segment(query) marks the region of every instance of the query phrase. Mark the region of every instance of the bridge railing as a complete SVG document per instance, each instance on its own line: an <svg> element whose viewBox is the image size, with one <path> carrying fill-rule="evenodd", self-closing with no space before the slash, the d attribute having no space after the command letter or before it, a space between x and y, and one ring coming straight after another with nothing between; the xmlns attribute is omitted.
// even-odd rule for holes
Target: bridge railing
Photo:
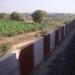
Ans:
<svg viewBox="0 0 75 75"><path fill-rule="evenodd" d="M16 54L15 53L11 53L9 54L2 59L2 61L0 58L0 75L20 75L20 69L18 60L16 58Z"/></svg>
<svg viewBox="0 0 75 75"><path fill-rule="evenodd" d="M57 28L51 32L50 32L42 37L41 37L30 44L26 46L26 47L21 50L19 57L20 67L21 71L21 75L29 75L31 71L39 65L42 61L42 60L46 58L49 54L50 53L58 46L60 46L61 43L69 32L73 30L74 27L75 29L75 25L73 24L66 24L61 27Z"/></svg>

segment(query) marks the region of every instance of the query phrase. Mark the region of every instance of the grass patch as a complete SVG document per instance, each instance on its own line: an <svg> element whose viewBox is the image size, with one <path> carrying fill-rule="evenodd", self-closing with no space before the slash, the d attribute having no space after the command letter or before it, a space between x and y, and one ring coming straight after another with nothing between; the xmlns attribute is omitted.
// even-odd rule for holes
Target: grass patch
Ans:
<svg viewBox="0 0 75 75"><path fill-rule="evenodd" d="M47 25L45 24L41 25L43 24L32 23L28 23L20 21L12 20L0 20L0 36L5 36L9 37L14 36L21 34L27 33L30 32L38 31L45 32L45 33L51 31L49 30L54 30L52 29L59 25L61 25L61 22L50 20L52 21L49 21Z"/></svg>
<svg viewBox="0 0 75 75"><path fill-rule="evenodd" d="M34 31L41 30L43 26L41 24L27 23L19 21L7 20L0 20L0 36L13 36L25 33Z"/></svg>

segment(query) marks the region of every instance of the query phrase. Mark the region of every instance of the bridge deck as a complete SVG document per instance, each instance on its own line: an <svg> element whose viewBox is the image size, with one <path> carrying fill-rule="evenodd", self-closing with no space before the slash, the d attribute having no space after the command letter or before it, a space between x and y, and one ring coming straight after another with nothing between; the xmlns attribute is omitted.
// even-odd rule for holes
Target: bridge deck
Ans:
<svg viewBox="0 0 75 75"><path fill-rule="evenodd" d="M72 32L68 34L66 38L64 40L60 47L57 48L52 54L53 55L50 55L47 59L43 61L37 69L33 71L31 75L75 75L75 60L74 62L75 58L74 60L75 54L75 50L74 52L75 46L75 30L72 31Z"/></svg>

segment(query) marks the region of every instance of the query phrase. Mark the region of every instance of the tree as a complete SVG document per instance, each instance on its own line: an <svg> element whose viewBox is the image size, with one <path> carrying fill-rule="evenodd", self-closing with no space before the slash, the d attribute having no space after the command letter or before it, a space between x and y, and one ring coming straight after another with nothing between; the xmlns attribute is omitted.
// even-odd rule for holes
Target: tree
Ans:
<svg viewBox="0 0 75 75"><path fill-rule="evenodd" d="M47 12L41 10L37 10L33 12L31 16L32 16L34 22L39 23L43 23L43 21L47 19Z"/></svg>
<svg viewBox="0 0 75 75"><path fill-rule="evenodd" d="M11 19L16 20L21 20L21 16L20 13L14 12L13 12L10 16Z"/></svg>

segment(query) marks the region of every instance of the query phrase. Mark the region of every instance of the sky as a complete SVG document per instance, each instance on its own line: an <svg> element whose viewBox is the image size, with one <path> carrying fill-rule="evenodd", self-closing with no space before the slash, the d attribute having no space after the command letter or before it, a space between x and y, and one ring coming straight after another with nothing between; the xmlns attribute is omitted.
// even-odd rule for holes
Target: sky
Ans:
<svg viewBox="0 0 75 75"><path fill-rule="evenodd" d="M51 13L75 13L75 0L0 0L0 12L3 12L10 13L14 11L21 12L25 12L29 13L27 12L31 13L29 12L35 12L33 11L40 9L38 10L43 10L48 12Z"/></svg>

